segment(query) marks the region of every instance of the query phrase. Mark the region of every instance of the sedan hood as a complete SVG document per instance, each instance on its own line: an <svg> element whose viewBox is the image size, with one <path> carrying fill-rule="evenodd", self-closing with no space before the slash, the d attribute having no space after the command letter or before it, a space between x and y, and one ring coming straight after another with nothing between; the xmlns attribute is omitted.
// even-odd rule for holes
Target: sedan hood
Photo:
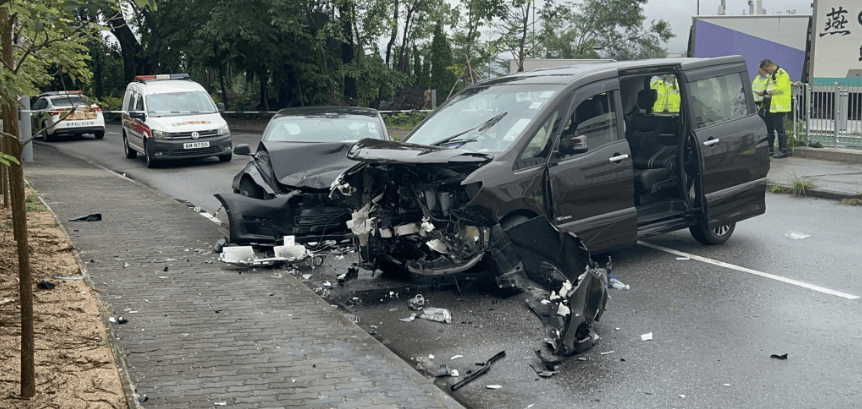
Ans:
<svg viewBox="0 0 862 409"><path fill-rule="evenodd" d="M280 184L297 188L328 189L338 176L357 163L347 158L347 151L354 142L313 143L265 141L261 143L269 154L272 168L275 176Z"/></svg>
<svg viewBox="0 0 862 409"><path fill-rule="evenodd" d="M347 157L354 160L368 163L381 164L393 163L410 164L471 164L478 165L486 163L492 159L490 155L443 147L370 139L365 139L358 142L350 148Z"/></svg>

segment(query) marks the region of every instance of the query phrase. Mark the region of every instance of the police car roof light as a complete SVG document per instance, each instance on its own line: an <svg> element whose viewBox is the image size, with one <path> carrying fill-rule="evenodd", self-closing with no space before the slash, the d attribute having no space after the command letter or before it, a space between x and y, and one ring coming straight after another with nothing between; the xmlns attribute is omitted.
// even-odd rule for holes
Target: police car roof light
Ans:
<svg viewBox="0 0 862 409"><path fill-rule="evenodd" d="M185 73L178 74L167 74L147 75L143 75L135 76L135 80L141 82L149 81L154 80L169 80L174 79L172 80L183 79L190 79L189 75Z"/></svg>

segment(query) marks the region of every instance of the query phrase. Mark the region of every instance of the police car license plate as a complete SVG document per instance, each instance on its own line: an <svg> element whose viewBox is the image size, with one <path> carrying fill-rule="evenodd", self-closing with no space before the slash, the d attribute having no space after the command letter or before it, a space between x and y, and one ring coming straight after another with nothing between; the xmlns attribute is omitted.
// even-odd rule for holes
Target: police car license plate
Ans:
<svg viewBox="0 0 862 409"><path fill-rule="evenodd" d="M94 125L95 121L74 121L70 122L68 121L64 121L66 126L72 127L85 126L90 126Z"/></svg>
<svg viewBox="0 0 862 409"><path fill-rule="evenodd" d="M184 145L184 149L189 149L204 148L209 147L209 142L207 141L203 141L205 142L197 142L185 143Z"/></svg>

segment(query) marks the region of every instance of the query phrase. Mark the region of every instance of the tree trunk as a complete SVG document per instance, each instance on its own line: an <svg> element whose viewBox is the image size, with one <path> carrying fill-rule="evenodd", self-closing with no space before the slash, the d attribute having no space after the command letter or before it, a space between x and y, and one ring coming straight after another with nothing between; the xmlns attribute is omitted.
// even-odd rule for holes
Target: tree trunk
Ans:
<svg viewBox="0 0 862 409"><path fill-rule="evenodd" d="M141 48L140 45L131 29L127 23L121 12L118 11L113 14L107 20L111 32L117 39L120 44L123 60L125 82L130 82L134 80L134 76L137 74L139 63L138 58L138 54ZM109 11L105 15L109 15L114 11Z"/></svg>
<svg viewBox="0 0 862 409"><path fill-rule="evenodd" d="M27 227L23 170L22 165L22 146L17 139L7 136L3 136L4 152L12 155L18 160L17 164L11 163L9 168L10 192L12 207L14 237L17 243L19 280L19 294L21 310L21 396L25 398L35 397L34 332L32 294ZM2 61L8 67L13 67L14 63L12 55L12 22L7 8L0 8L0 47L2 47ZM4 131L7 135L17 135L18 131L17 106L17 100L0 100L4 121L3 125Z"/></svg>
<svg viewBox="0 0 862 409"><path fill-rule="evenodd" d="M394 45L397 36L398 30L398 23L397 25L398 18L399 0L395 0L393 7L393 19L394 23L390 39L387 45L387 49L386 54L385 63L387 67L390 67L390 60L392 49Z"/></svg>
<svg viewBox="0 0 862 409"><path fill-rule="evenodd" d="M152 17L145 6L141 10L145 21L150 31L151 38L153 39L153 50L151 55L150 68L150 74L160 74L159 55L161 42L160 37Z"/></svg>
<svg viewBox="0 0 862 409"><path fill-rule="evenodd" d="M413 4L407 11L405 19L402 42L399 53L398 66L398 70L404 73L408 73L407 48L409 37L409 30L414 13L417 11L421 0L414 0Z"/></svg>
<svg viewBox="0 0 862 409"><path fill-rule="evenodd" d="M260 85L261 108L265 111L269 111L268 98L267 92L268 86L267 70L258 70Z"/></svg>

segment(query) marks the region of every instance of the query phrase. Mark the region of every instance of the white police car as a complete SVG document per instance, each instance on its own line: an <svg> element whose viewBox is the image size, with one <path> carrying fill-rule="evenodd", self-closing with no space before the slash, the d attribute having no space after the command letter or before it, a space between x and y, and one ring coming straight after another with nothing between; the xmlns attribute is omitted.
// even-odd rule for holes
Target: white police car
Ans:
<svg viewBox="0 0 862 409"><path fill-rule="evenodd" d="M93 134L96 139L102 139L105 134L105 123L101 108L89 102L86 97L82 95L80 91L56 91L40 94L31 109L36 111L31 117L33 130L46 141L50 141L62 135L79 135L87 133Z"/></svg>

